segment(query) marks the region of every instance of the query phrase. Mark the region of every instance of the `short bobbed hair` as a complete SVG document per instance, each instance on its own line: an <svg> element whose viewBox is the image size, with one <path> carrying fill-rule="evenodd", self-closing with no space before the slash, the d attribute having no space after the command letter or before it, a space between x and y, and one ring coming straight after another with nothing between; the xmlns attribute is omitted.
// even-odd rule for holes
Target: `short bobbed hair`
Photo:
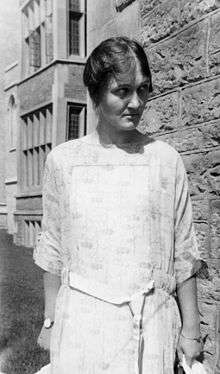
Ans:
<svg viewBox="0 0 220 374"><path fill-rule="evenodd" d="M137 60L140 64L142 74L149 79L149 92L152 92L152 79L147 57L143 47L135 40L124 37L112 37L101 42L92 52L88 58L85 67L83 77L84 84L88 89L91 98L96 107L99 105L101 98L111 79L114 78L118 81L126 80L130 82L134 75L134 69L136 68Z"/></svg>

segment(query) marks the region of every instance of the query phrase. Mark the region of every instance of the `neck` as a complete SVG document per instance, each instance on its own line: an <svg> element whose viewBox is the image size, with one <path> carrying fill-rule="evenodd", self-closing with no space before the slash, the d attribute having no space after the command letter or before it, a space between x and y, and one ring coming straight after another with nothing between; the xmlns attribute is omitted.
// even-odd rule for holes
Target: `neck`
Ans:
<svg viewBox="0 0 220 374"><path fill-rule="evenodd" d="M110 145L113 144L117 145L136 142L141 140L144 136L135 129L127 131L123 130L119 130L110 126L106 125L102 123L98 122L98 126L97 126L96 130L99 136L100 142L101 143L106 145Z"/></svg>

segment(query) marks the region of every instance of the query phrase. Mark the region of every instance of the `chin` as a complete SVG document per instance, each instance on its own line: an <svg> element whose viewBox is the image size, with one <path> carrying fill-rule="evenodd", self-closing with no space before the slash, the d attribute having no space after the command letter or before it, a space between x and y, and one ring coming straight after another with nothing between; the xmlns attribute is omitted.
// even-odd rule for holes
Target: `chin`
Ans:
<svg viewBox="0 0 220 374"><path fill-rule="evenodd" d="M131 131L136 129L136 126L134 125L128 125L126 126L122 126L118 129L126 131Z"/></svg>
<svg viewBox="0 0 220 374"><path fill-rule="evenodd" d="M138 123L137 121L137 124L132 121L127 121L121 125L121 128L127 130L133 130L137 127Z"/></svg>

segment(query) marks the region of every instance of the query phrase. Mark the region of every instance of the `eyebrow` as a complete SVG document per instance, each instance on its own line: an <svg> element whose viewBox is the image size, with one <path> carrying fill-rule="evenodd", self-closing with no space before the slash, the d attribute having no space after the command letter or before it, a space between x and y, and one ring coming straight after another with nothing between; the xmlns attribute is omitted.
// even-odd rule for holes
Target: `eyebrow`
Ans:
<svg viewBox="0 0 220 374"><path fill-rule="evenodd" d="M113 90L117 90L123 88L127 88L131 86L132 84L132 82L129 82L125 83L117 83L117 86L111 89ZM150 82L148 78L147 78L141 82L139 86L151 85L150 84Z"/></svg>
<svg viewBox="0 0 220 374"><path fill-rule="evenodd" d="M115 83L116 81L117 86L113 88L111 88L111 91L113 91L123 88L128 88L133 84L133 80L131 77L129 80L125 81L118 79L115 78ZM148 85L150 86L150 78L148 76L144 76L146 77L143 77L143 81L141 82L139 86L143 86Z"/></svg>
<svg viewBox="0 0 220 374"><path fill-rule="evenodd" d="M149 84L150 86L150 80L147 78L145 79L144 80L140 85L142 85Z"/></svg>

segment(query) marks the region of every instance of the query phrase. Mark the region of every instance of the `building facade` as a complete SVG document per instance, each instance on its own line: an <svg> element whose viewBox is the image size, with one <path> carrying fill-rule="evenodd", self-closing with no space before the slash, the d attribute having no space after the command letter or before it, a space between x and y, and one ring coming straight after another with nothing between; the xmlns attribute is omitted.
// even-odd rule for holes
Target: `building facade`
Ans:
<svg viewBox="0 0 220 374"><path fill-rule="evenodd" d="M12 130L11 126L12 122L12 109L15 116L14 108L16 107L16 102L15 97L6 97L4 90L5 81L5 74L10 74L11 69L16 70L17 63L13 61L18 61L19 43L19 35L18 31L19 27L18 14L18 0L9 0L1 7L0 18L0 33L1 37L0 46L0 112L0 189L0 228L8 227L8 228L11 233L11 221L12 215L7 215L8 205L12 203L10 197L8 200L8 192L10 193L16 184L16 173L12 166L9 171L5 166L10 164L10 161L15 158L15 147L12 146L12 142L5 141L5 136L9 134ZM16 81L16 76L11 76L12 86ZM13 143L15 139L13 135Z"/></svg>
<svg viewBox="0 0 220 374"><path fill-rule="evenodd" d="M16 188L7 192L7 214L10 219L10 232L14 234L16 244L33 247L41 227L42 211L42 180L45 160L52 147L67 140L79 137L86 133L86 93L82 83L82 75L86 54L86 0L55 1L51 0L20 1L21 31L21 52L18 77L16 85L11 82L11 75L15 74L15 66L6 72L6 85L5 90L11 114L11 122L17 122L16 135L7 132L7 144L17 142L13 146L16 150L14 160L10 161L17 174L17 181Z"/></svg>
<svg viewBox="0 0 220 374"><path fill-rule="evenodd" d="M220 9L218 0L88 0L86 5L86 0L28 0L20 2L20 11L22 22L21 54L18 84L7 84L6 93L11 121L11 141L13 145L13 120L17 118L17 127L16 156L10 163L17 161L15 169L17 176L16 195L8 177L8 204L12 200L10 196L15 195L13 202L7 209L16 243L28 246L33 246L41 226L42 210L42 184L43 166L47 155L54 146L69 139L78 137L94 129L95 125L95 115L82 83L82 73L86 55L102 40L110 36L123 35L134 37L142 42L148 55L152 71L154 91L148 103L143 116L142 125L157 138L162 139L172 145L181 153L188 173L190 190L193 203L194 218L201 255L209 266L209 279L199 279L199 302L202 331L205 341L204 356L208 374L220 374L220 291L219 224L220 220L219 177L219 165L220 79ZM12 75L17 66L12 66L7 73Z"/></svg>

